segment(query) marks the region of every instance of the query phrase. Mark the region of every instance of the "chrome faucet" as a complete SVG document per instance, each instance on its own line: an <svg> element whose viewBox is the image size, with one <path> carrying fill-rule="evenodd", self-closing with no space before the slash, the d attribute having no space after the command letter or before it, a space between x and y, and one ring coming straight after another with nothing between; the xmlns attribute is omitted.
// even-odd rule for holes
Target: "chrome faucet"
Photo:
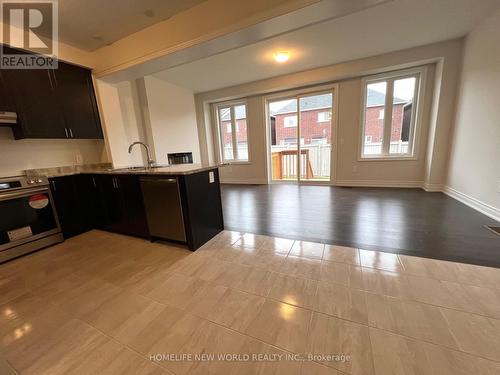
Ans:
<svg viewBox="0 0 500 375"><path fill-rule="evenodd" d="M138 141L137 142L133 142L129 147L128 151L129 155L132 151L134 145L138 144L144 146L144 147L146 151L147 157L148 168L150 168L154 167L155 163L155 161L151 159L150 155L150 151L148 146L145 143Z"/></svg>

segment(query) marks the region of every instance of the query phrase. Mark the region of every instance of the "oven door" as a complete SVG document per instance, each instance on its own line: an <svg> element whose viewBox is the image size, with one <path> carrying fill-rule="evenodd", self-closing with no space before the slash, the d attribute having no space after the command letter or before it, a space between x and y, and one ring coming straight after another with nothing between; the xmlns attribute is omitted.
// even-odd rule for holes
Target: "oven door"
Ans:
<svg viewBox="0 0 500 375"><path fill-rule="evenodd" d="M49 189L45 187L43 188L0 193L0 251L5 250L32 241L60 232L60 228L52 201Z"/></svg>

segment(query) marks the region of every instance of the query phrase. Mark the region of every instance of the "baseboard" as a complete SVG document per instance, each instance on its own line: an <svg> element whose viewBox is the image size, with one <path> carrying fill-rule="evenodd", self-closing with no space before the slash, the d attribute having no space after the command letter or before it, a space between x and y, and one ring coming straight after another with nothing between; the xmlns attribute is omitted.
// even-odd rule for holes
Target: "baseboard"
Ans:
<svg viewBox="0 0 500 375"><path fill-rule="evenodd" d="M268 183L267 180L263 179L235 179L221 178L220 184L248 184L252 185L254 184L259 185Z"/></svg>
<svg viewBox="0 0 500 375"><path fill-rule="evenodd" d="M442 184L430 184L422 183L422 189L427 192L444 192L444 185Z"/></svg>
<svg viewBox="0 0 500 375"><path fill-rule="evenodd" d="M472 208L495 220L500 222L500 210L477 199L457 190L452 188L448 186L444 186L442 192L451 197Z"/></svg>
<svg viewBox="0 0 500 375"><path fill-rule="evenodd" d="M399 181L393 180L395 181L373 180L345 180L339 181L339 180L335 182L335 186L352 187L379 187L402 188L422 188L422 181Z"/></svg>

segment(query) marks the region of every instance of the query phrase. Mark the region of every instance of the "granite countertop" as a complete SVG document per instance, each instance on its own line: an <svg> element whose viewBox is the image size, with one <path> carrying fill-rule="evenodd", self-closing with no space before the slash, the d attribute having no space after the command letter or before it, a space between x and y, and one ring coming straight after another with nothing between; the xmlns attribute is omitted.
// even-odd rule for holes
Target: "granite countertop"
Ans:
<svg viewBox="0 0 500 375"><path fill-rule="evenodd" d="M66 176L78 174L123 174L146 175L156 175L160 176L165 175L187 175L213 169L223 166L224 164L217 163L195 164L178 164L167 166L158 166L153 168L133 167L114 168L108 163L101 164L81 165L26 170L24 171L27 176L40 176L53 177Z"/></svg>

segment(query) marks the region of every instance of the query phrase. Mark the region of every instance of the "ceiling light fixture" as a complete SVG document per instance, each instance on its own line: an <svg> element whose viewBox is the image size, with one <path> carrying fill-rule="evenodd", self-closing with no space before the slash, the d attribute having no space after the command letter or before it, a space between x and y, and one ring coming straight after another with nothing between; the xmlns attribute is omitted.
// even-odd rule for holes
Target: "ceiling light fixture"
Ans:
<svg viewBox="0 0 500 375"><path fill-rule="evenodd" d="M275 61L279 63L283 63L287 61L288 61L289 57L290 57L289 52L285 51L282 51L275 53L274 56L273 55Z"/></svg>

